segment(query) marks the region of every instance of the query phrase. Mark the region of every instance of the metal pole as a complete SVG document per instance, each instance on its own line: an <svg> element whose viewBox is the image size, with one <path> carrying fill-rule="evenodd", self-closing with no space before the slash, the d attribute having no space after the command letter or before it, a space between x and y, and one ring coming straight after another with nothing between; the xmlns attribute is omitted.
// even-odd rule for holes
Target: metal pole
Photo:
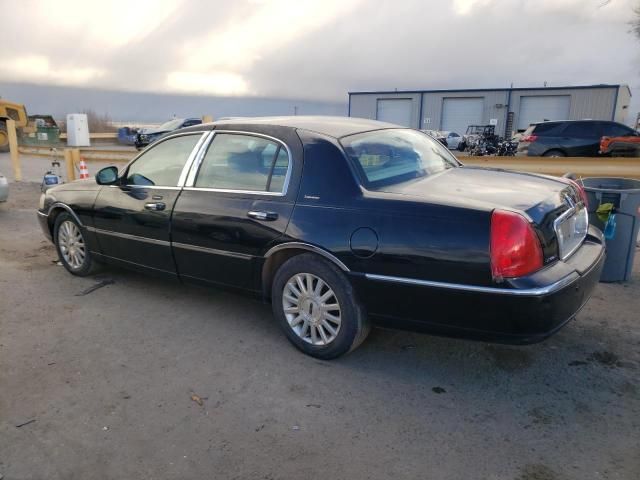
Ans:
<svg viewBox="0 0 640 480"><path fill-rule="evenodd" d="M22 176L21 167L18 149L17 137L15 124L16 124L15 120L10 119L6 121L7 132L8 134L10 152L10 156L14 174L14 181L22 181Z"/></svg>

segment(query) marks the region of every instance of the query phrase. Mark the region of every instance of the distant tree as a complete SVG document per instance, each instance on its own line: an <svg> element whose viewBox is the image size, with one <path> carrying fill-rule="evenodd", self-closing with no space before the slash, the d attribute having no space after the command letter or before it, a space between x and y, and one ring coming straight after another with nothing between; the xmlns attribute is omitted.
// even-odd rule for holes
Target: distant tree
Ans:
<svg viewBox="0 0 640 480"><path fill-rule="evenodd" d="M640 40L640 1L633 10L634 12L634 16L632 21L631 22L631 27L632 31L639 40Z"/></svg>

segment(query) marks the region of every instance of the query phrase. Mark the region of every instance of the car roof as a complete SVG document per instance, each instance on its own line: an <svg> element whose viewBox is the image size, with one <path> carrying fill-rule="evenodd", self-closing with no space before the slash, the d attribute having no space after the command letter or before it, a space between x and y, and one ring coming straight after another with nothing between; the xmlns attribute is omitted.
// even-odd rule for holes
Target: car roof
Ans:
<svg viewBox="0 0 640 480"><path fill-rule="evenodd" d="M369 131L394 128L408 128L393 124L374 120L351 117L327 116L275 116L271 117L235 117L201 125L192 129L205 128L209 129L238 128L245 128L253 126L263 126L286 127L307 130L337 138Z"/></svg>

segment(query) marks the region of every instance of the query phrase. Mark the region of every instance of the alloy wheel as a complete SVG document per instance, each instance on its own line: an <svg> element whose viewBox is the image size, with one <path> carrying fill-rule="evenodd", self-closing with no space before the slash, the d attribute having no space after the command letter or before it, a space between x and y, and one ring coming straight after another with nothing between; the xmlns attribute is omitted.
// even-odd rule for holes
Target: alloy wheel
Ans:
<svg viewBox="0 0 640 480"><path fill-rule="evenodd" d="M58 242L60 251L66 263L73 269L79 269L84 265L86 254L86 249L83 237L77 225L71 221L66 220L60 224L58 232Z"/></svg>
<svg viewBox="0 0 640 480"><path fill-rule="evenodd" d="M282 298L283 308L287 322L296 335L306 342L318 346L325 346L332 342L338 334L342 322L339 302L334 292L326 282L317 276L309 273L297 273L287 281L283 290Z"/></svg>

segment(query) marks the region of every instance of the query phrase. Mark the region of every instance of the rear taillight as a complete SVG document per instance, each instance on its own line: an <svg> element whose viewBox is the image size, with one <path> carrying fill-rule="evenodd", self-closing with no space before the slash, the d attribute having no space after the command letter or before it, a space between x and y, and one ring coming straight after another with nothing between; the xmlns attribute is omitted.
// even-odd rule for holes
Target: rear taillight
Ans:
<svg viewBox="0 0 640 480"><path fill-rule="evenodd" d="M522 277L543 267L543 258L542 249L538 237L530 224L523 216L513 212L501 210L494 210L491 221L490 255L492 276L494 280L499 281L505 278Z"/></svg>
<svg viewBox="0 0 640 480"><path fill-rule="evenodd" d="M521 141L524 142L532 143L536 141L538 137L537 135L527 135L522 137Z"/></svg>

